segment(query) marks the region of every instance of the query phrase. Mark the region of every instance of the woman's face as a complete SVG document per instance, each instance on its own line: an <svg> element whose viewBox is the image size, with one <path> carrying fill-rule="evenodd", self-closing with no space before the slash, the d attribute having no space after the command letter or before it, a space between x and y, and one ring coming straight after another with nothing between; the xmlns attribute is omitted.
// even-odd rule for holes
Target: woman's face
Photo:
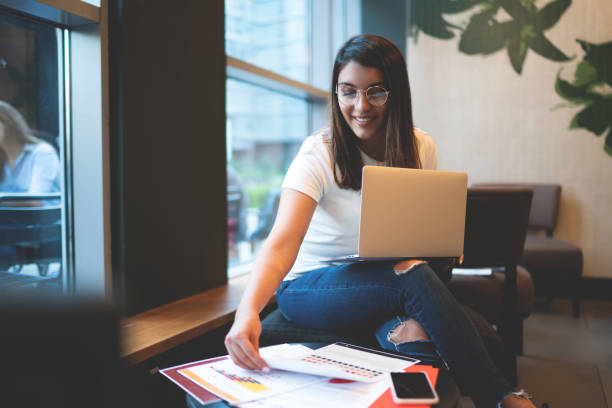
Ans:
<svg viewBox="0 0 612 408"><path fill-rule="evenodd" d="M384 81L383 75L378 69L364 66L354 61L351 61L340 70L338 77L338 88L347 85L361 90L357 95L354 104L344 104L339 102L340 109L345 120L356 136L361 140L365 142L371 142L378 135L382 134L381 130L386 116L387 102L381 106L373 106L368 100L365 95L365 90L370 87L376 85L382 86Z"/></svg>

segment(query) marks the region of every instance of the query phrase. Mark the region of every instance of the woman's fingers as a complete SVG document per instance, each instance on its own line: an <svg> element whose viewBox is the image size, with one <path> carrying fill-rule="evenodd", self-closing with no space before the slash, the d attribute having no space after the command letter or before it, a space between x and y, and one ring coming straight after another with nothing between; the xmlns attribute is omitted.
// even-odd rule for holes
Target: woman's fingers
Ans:
<svg viewBox="0 0 612 408"><path fill-rule="evenodd" d="M239 344L241 341L227 337L225 343L226 347L231 358L234 363L239 366L246 369L253 370L257 369L256 364L253 363L249 357L243 350Z"/></svg>
<svg viewBox="0 0 612 408"><path fill-rule="evenodd" d="M249 361L251 369L258 370L270 370L265 362L261 357L257 348L249 341L244 341L239 343L239 348L240 346L242 352L246 355Z"/></svg>
<svg viewBox="0 0 612 408"><path fill-rule="evenodd" d="M249 314L248 311L236 317L236 319L225 339L225 345L233 361L241 367L251 370L269 370L268 366L259 354L258 347L259 334L261 333L261 325L258 313L254 312Z"/></svg>
<svg viewBox="0 0 612 408"><path fill-rule="evenodd" d="M248 358L240 348L231 347L227 349L230 350L229 354L233 362L240 367L251 370L255 369L251 364Z"/></svg>
<svg viewBox="0 0 612 408"><path fill-rule="evenodd" d="M227 349L234 363L243 368L251 370L261 370L267 368L267 365L260 356L258 350L245 338L242 339L238 338L227 337L225 343Z"/></svg>

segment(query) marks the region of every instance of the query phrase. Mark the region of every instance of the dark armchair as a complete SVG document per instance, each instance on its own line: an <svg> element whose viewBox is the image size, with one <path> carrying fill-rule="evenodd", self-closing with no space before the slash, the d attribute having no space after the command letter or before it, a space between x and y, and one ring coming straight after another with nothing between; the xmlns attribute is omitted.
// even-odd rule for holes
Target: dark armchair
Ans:
<svg viewBox="0 0 612 408"><path fill-rule="evenodd" d="M550 299L554 296L563 295L569 295L573 301L573 312L575 317L579 317L579 305L581 292L580 287L582 275L583 257L581 248L570 242L554 237L553 233L556 227L560 204L561 188L560 184L548 184L544 183L532 184L505 183L507 184L481 184L485 186L509 186L529 188L533 190L533 198L528 227L528 232L523 253L519 262L531 273L535 286L536 294Z"/></svg>
<svg viewBox="0 0 612 408"><path fill-rule="evenodd" d="M449 288L461 303L480 313L491 323L496 326L511 361L502 368L510 380L516 380L516 362L515 355L522 353L523 321L532 311L534 294L533 283L527 270L518 265L525 240L532 194L531 189L507 188L469 188L467 197L465 238L464 243L464 261L460 268L456 267L452 278L448 284ZM466 276L455 273L462 268L496 268L491 276Z"/></svg>

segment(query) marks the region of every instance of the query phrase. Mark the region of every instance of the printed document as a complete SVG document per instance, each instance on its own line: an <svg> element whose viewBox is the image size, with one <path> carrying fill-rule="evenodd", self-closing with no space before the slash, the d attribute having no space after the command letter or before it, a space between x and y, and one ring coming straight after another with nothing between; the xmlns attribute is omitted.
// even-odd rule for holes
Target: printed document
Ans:
<svg viewBox="0 0 612 408"><path fill-rule="evenodd" d="M265 398L276 394L283 393L329 380L328 378L313 375L275 370L268 372L246 370L236 365L229 359L207 363L178 370L181 374L202 387L233 404ZM260 350L262 356L265 360L267 354L273 352L283 352L289 355L296 352L303 353L302 349L294 349L295 346L285 344L278 346L274 346Z"/></svg>
<svg viewBox="0 0 612 408"><path fill-rule="evenodd" d="M369 349L344 343L335 343L313 351L304 347L301 352L297 349L291 353L286 353L284 349L280 349L276 352L269 353L264 359L271 368L324 376L361 382L375 382L384 378L389 372L402 370L419 362L419 360L405 356L401 356L376 350ZM297 346L286 345L292 348Z"/></svg>
<svg viewBox="0 0 612 408"><path fill-rule="evenodd" d="M261 356L272 369L270 372L252 371L240 368L228 358L217 359L175 368L177 373L192 382L234 405L244 406L248 408L265 407L287 408L313 406L335 408L348 402L351 407L368 407L388 389L388 381L380 381L388 378L388 372L401 371L417 363L416 359L343 343L337 343L314 350L299 344L295 345L284 344L260 349ZM189 388L184 387L189 393Z"/></svg>

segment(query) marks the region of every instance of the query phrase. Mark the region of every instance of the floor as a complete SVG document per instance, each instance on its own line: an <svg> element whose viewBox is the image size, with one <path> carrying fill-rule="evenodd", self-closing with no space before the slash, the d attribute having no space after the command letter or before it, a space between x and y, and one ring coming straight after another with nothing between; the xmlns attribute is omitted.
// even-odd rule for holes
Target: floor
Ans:
<svg viewBox="0 0 612 408"><path fill-rule="evenodd" d="M28 264L24 265L19 269L12 268L8 271L0 271L0 292L13 293L33 289L39 292L43 291L51 293L58 293L58 290L61 290L61 278L60 274L61 266L60 262L54 262L49 264L46 277L40 277L38 266L34 264Z"/></svg>
<svg viewBox="0 0 612 408"><path fill-rule="evenodd" d="M537 300L534 313L525 321L524 344L524 352L518 361L518 375L519 387L528 390L533 396L537 406L547 403L550 408L580 407L591 408L612 408L612 302L596 301L581 301L581 318L573 318L570 300L556 299L549 303Z"/></svg>

